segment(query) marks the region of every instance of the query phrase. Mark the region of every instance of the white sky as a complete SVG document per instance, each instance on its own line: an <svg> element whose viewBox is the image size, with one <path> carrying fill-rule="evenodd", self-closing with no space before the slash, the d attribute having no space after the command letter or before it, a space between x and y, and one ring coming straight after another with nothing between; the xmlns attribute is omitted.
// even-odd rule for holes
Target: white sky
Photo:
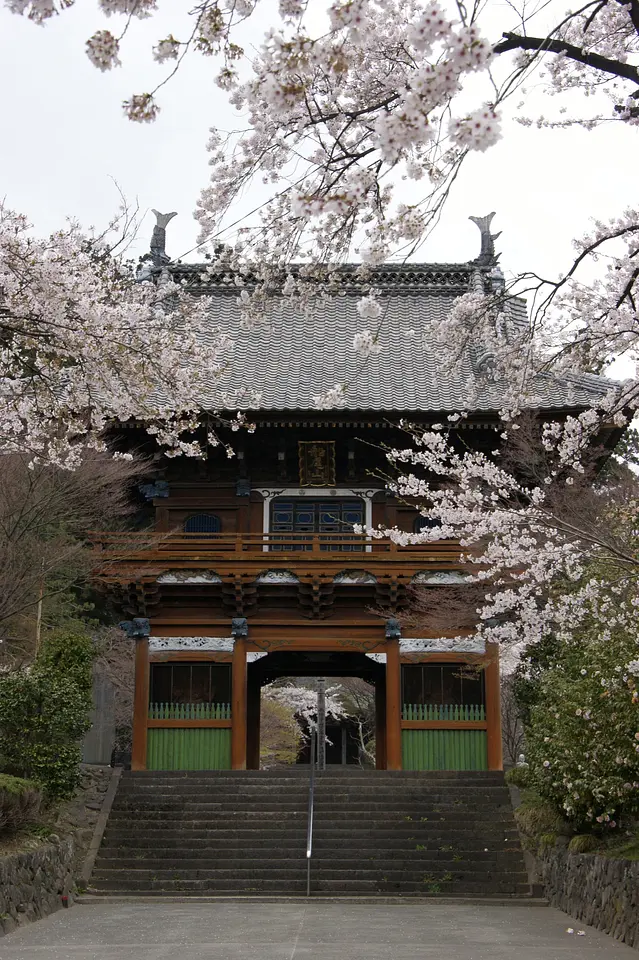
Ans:
<svg viewBox="0 0 639 960"><path fill-rule="evenodd" d="M195 55L160 94L161 113L155 124L133 124L125 119L119 104L133 93L146 91L164 74L151 58L150 45L172 31L180 37L180 18L172 12L133 24L123 45L124 67L103 75L90 64L84 52L84 41L98 28L118 29L115 19L105 21L91 0L76 0L76 6L42 28L0 9L0 88L5 94L1 105L0 192L9 206L26 214L40 234L51 231L73 216L86 225L104 226L119 204L113 177L130 200L138 198L142 209L177 210L180 215L169 226L167 250L177 258L196 244L198 229L191 215L200 189L209 177L205 147L209 126L236 127L237 123L222 91L215 86L213 63ZM512 125L508 137L489 152L471 157L458 181L441 226L422 251L424 261L465 261L479 253L479 234L466 217L498 211L492 228L503 232L498 244L505 272L531 270L550 276L564 269L571 255L571 239L587 230L590 218L610 218L636 202L637 130L613 124L596 131L542 131ZM148 216L134 254L146 251L154 219ZM508 8L492 0L497 23Z"/></svg>

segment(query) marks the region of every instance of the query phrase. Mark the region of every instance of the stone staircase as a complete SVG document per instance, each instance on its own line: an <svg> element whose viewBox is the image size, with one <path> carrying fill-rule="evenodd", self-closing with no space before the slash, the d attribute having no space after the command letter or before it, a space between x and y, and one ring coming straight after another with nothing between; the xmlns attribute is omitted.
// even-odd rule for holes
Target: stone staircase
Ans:
<svg viewBox="0 0 639 960"><path fill-rule="evenodd" d="M522 851L502 773L461 773L365 772L337 767L316 777L314 842L311 876L311 894L346 896L377 895L489 897L501 898L531 896ZM92 875L92 893L107 895L306 895L307 768L284 771L139 772L123 774Z"/></svg>

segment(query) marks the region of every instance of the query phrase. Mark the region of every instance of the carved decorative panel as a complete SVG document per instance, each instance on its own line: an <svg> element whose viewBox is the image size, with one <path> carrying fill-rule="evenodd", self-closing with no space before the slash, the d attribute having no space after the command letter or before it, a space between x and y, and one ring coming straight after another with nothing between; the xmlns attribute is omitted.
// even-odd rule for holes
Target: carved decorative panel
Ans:
<svg viewBox="0 0 639 960"><path fill-rule="evenodd" d="M300 487L324 487L335 486L336 481L335 462L335 441L299 441L298 445L300 480Z"/></svg>

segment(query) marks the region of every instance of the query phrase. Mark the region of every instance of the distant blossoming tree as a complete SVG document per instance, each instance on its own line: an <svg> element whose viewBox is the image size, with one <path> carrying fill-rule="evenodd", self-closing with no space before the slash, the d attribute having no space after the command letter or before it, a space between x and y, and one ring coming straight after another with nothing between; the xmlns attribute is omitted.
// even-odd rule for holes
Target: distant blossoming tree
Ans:
<svg viewBox="0 0 639 960"><path fill-rule="evenodd" d="M264 697L272 702L281 704L291 709L298 719L302 721L306 728L314 728L316 724L317 710L317 690L310 686L289 682L269 685L264 688ZM343 718L347 715L345 708L341 700L339 685L326 687L325 695L326 715L336 720Z"/></svg>

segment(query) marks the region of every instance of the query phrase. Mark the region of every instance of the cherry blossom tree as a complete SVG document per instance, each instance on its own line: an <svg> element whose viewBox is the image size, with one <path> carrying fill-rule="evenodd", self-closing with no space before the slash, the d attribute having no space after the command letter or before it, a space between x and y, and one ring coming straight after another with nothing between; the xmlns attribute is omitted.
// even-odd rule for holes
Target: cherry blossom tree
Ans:
<svg viewBox="0 0 639 960"><path fill-rule="evenodd" d="M340 262L355 255L365 288L358 307L363 324L352 345L362 364L384 349L384 299L374 288L373 266L414 257L437 221L465 158L498 142L505 116L553 129L639 123L639 0L589 0L568 14L556 0L535 7L507 5L496 27L490 6L422 0L328 0L322 10L303 0L279 0L279 17L252 54L242 50L242 33L266 6L266 0L200 0L192 8L188 35L159 38L153 54L169 71L150 91L132 94L123 107L130 120L147 123L159 116L161 88L191 51L213 58L218 84L246 119L240 132L212 130L209 144L211 176L196 209L203 243L212 243L213 269L234 270L245 322L259 323L272 290L304 300L333 290ZM532 464L507 458L525 427L519 411L534 408L539 375L570 381L576 369L601 374L618 358L635 364L639 345L639 209L631 206L577 240L575 258L551 278L528 274L506 280L496 272L491 292L470 292L427 334L445 345L452 370L469 340L479 341L487 357L486 377L503 387L502 427L491 456L464 448L455 436L462 410L428 430L409 431L406 447L388 454L396 473L390 485L432 522L418 534L369 529L370 536L389 536L401 543L457 539L466 560L479 637L513 646L538 642L551 635L573 649L586 625L604 642L612 630L636 638L639 613L636 491L611 479L594 485L587 458L605 430L621 429L635 413L639 390L635 379L599 392L591 408L556 423L536 423ZM134 358L154 353L146 337L169 336L154 310L161 286L132 295L135 305L158 319L158 326L137 323L124 367L142 377L142 401L121 387L104 410L93 398L104 390L103 378L87 378L92 359L66 346L53 382L70 377L73 418L39 370L45 351L30 326L10 373L10 443L20 443L24 424L46 400L49 446L50 424L60 419L63 446L75 429L93 437L110 416L169 414L153 405L148 365ZM87 55L101 71L114 69L125 55L125 35L135 20L154 16L157 0L97 0L100 11L121 25L115 32L99 29L87 42ZM4 0L9 9L42 23L68 6L67 0ZM235 203L256 184L267 184L271 196L249 217L236 224ZM542 115L529 115L518 104L532 78L548 94ZM349 384L334 384L315 400L320 409L342 404ZM529 323L513 323L512 298L528 299ZM188 410L188 385L181 384L176 407Z"/></svg>
<svg viewBox="0 0 639 960"><path fill-rule="evenodd" d="M0 205L0 454L27 453L33 461L72 467L81 463L85 449L104 450L104 430L110 425L136 418L172 453L198 455L202 450L189 433L198 425L195 400L202 380L221 373L230 344L226 337L206 323L206 303L186 294L159 265L147 269L148 282L137 282L132 266L118 253L130 225L126 213L112 225L125 231L121 236L84 234L75 223L45 239L35 237L25 217Z"/></svg>
<svg viewBox="0 0 639 960"><path fill-rule="evenodd" d="M275 703L279 703L289 708L303 723L307 729L314 729L317 721L317 691L311 684L307 685L287 681L268 685L263 689L263 697ZM347 716L346 711L340 697L341 690L337 684L326 688L325 694L326 716L337 720Z"/></svg>
<svg viewBox="0 0 639 960"><path fill-rule="evenodd" d="M246 321L260 321L265 293L277 286L301 298L317 293L319 278L329 287L334 266L350 255L360 258L362 275L376 263L412 257L437 221L467 153L487 150L500 138L503 115L551 127L639 124L639 1L591 0L568 14L556 0L534 7L509 5L497 14L488 4L440 3L436 0L330 0L321 6L298 0L280 0L274 22L266 0L204 0L180 10L185 35L157 39L153 57L169 71L147 92L133 93L123 106L128 117L139 123L157 118L162 89L188 55L209 56L220 87L248 121L239 132L227 134L213 128L209 144L211 176L196 210L204 242L225 239L224 266L237 269L238 283L251 274L241 293ZM530 373L540 365L584 363L597 370L619 355L635 360L638 212L630 208L608 223L598 223L578 244L578 255L559 278L519 277L490 300L470 294L441 331L447 342L458 332L490 338L516 395L525 393ZM117 29L99 29L87 42L87 56L103 72L116 68L126 56L126 33L157 10L157 0L98 0L97 7ZM383 306L372 287L361 299L362 329L352 346L363 361L383 348ZM509 296L529 295L531 324L506 340L499 331ZM65 0L4 0L9 9L42 24L71 5ZM255 184L269 184L272 196L242 224L235 223L235 202ZM546 89L548 113L528 117L516 102L531 79ZM260 47L243 50L247 26L258 24L261 13L273 22ZM317 401L320 406L340 406L345 385L334 385Z"/></svg>

